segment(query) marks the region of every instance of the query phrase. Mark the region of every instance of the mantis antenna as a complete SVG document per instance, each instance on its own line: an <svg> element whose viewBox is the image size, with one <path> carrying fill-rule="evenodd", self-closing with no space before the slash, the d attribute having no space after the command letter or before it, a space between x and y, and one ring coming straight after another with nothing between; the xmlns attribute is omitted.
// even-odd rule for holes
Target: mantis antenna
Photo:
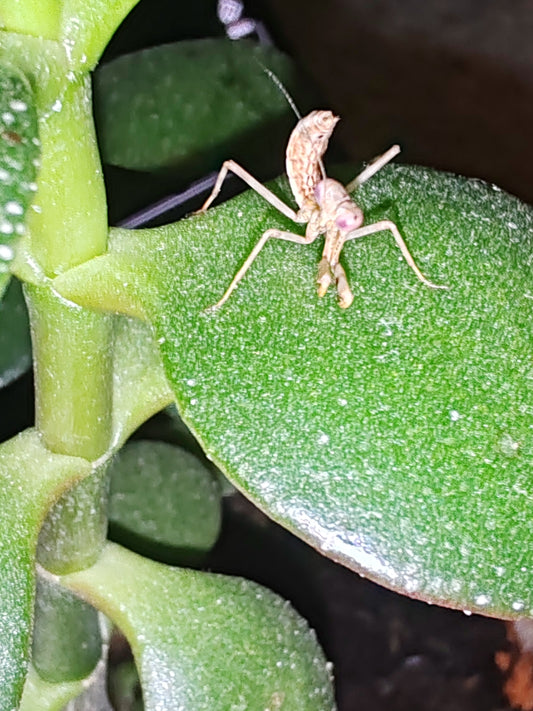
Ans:
<svg viewBox="0 0 533 711"><path fill-rule="evenodd" d="M299 121L302 117L294 101L286 88L279 78L274 72L257 60L263 70L269 77L282 93Z"/></svg>
<svg viewBox="0 0 533 711"><path fill-rule="evenodd" d="M263 70L282 93L287 101L293 112L299 121L303 118L290 94L287 89L276 74L257 59L256 60ZM323 180L327 178L324 165L321 156L316 156Z"/></svg>

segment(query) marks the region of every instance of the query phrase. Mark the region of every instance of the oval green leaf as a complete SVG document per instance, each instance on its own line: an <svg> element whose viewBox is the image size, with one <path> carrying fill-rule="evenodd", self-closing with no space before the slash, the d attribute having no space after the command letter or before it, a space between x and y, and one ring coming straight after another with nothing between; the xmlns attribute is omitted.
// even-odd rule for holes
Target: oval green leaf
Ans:
<svg viewBox="0 0 533 711"><path fill-rule="evenodd" d="M356 298L351 308L341 311L331 290L324 299L317 298L315 280L322 244L305 247L273 240L267 245L226 305L216 312L205 311L221 297L234 274L266 228L295 229L258 196L250 192L215 210L168 227L134 233L114 232L112 253L55 281L64 294L85 304L147 314L159 336L164 363L184 420L227 476L265 512L327 555L389 587L423 599L503 617L533 614L533 569L529 563L533 514L533 370L531 325L533 314L533 210L488 184L418 168L397 166L384 169L358 191L368 224L385 217L395 220L421 270L436 283L449 285L449 291L433 291L416 280L389 233L377 234L344 247L342 258Z"/></svg>
<svg viewBox="0 0 533 711"><path fill-rule="evenodd" d="M113 432L111 449L116 452L132 432L150 417L173 401L173 396L165 376L159 351L155 342L152 328L141 320L117 316L114 320L113 394Z"/></svg>
<svg viewBox="0 0 533 711"><path fill-rule="evenodd" d="M64 584L106 614L124 633L131 645L141 680L146 711L178 711L185 708L189 711L224 711L235 707L255 711L286 709L293 711L333 711L334 705L330 671L314 634L289 604L267 589L247 580L170 567L142 558L114 544L108 544L101 557L93 567L62 578Z"/></svg>
<svg viewBox="0 0 533 711"><path fill-rule="evenodd" d="M38 533L48 508L71 483L90 473L90 463L82 459L54 454L43 446L36 431L29 430L1 445L0 450L0 540L0 644L0 710L7 711L17 708L27 671L33 610L35 578L35 557Z"/></svg>
<svg viewBox="0 0 533 711"><path fill-rule="evenodd" d="M15 255L14 249L16 241L25 231L26 216L37 186L35 182L39 163L40 149L37 114L30 84L24 74L3 62L0 66L0 280L9 270L9 266Z"/></svg>
<svg viewBox="0 0 533 711"><path fill-rule="evenodd" d="M110 484L109 517L111 538L140 553L166 562L188 564L196 561L213 546L217 539L221 523L220 491L218 484L209 470L193 455L181 448L164 442L139 440L130 442L118 452L110 467Z"/></svg>
<svg viewBox="0 0 533 711"><path fill-rule="evenodd" d="M292 84L293 71L288 58L272 48L264 48L246 41L238 42L216 39L169 44L123 56L101 67L96 74L95 93L97 127L104 161L127 168L146 170L179 164L187 167L187 174L201 176L206 170L218 168L227 155L239 159L239 147L244 141L250 143L250 136L267 135L271 146L277 137L285 141L289 129L294 123L294 117L284 96L262 67L267 66L286 83Z"/></svg>
<svg viewBox="0 0 533 711"><path fill-rule="evenodd" d="M102 656L102 639L97 611L71 592L58 585L53 579L41 575L37 578L32 646L32 663L41 678L51 683L73 682L89 676Z"/></svg>
<svg viewBox="0 0 533 711"><path fill-rule="evenodd" d="M52 683L44 681L31 665L28 672L20 705L18 711L34 711L38 708L41 711L63 711L68 703L83 692L87 682L82 680L72 682Z"/></svg>

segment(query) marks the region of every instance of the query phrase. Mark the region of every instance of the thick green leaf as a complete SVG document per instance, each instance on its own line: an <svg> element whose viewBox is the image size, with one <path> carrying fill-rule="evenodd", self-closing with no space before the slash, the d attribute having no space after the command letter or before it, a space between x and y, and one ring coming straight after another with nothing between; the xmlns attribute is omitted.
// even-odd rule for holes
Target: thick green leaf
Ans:
<svg viewBox="0 0 533 711"><path fill-rule="evenodd" d="M118 711L143 711L142 697L140 683L137 671L134 662L126 661L115 666L110 670L109 687L109 695L114 708Z"/></svg>
<svg viewBox="0 0 533 711"><path fill-rule="evenodd" d="M4 387L28 370L31 364L31 344L27 311L19 282L14 279L11 282L4 298L0 303L0 387Z"/></svg>
<svg viewBox="0 0 533 711"><path fill-rule="evenodd" d="M91 475L67 490L50 508L40 530L37 549L37 562L48 571L56 575L65 574L91 565L97 558L107 538L107 513L106 508L108 492L107 462L105 460L95 464Z"/></svg>
<svg viewBox="0 0 533 711"><path fill-rule="evenodd" d="M210 213L151 231L114 233L111 253L55 281L65 295L91 305L147 314L160 337L163 358L184 419L228 477L268 514L331 557L385 585L420 598L500 616L533 614L533 568L528 564L533 536L533 490L531 480L533 455L532 260L533 210L487 184L417 168L396 166L385 169L367 183L357 196L369 223L385 216L395 219L420 267L434 282L451 286L449 291L433 291L417 281L388 233L345 245L342 257L356 297L352 307L342 311L333 292L319 300L314 283L321 245L306 247L275 241L268 243L229 302L216 313L204 310L220 298L241 263L266 227L291 227L257 195L249 193Z"/></svg>
<svg viewBox="0 0 533 711"><path fill-rule="evenodd" d="M29 81L22 72L3 62L0 66L0 290L15 254L14 249L17 238L24 233L27 212L37 189L36 179L39 162L40 146L38 135L38 123L33 94Z"/></svg>
<svg viewBox="0 0 533 711"><path fill-rule="evenodd" d="M138 552L168 562L184 564L193 561L212 548L217 539L221 522L220 491L217 483L210 471L193 455L181 448L164 442L138 440L129 443L117 454L110 467L110 488L109 513L111 537Z"/></svg>
<svg viewBox="0 0 533 711"><path fill-rule="evenodd" d="M218 168L230 151L232 158L238 158L240 142L263 130L272 146L276 135L285 137L295 121L285 97L262 67L267 66L290 85L293 74L289 60L273 48L264 48L248 42L209 39L166 45L123 56L101 67L97 72L95 90L97 124L104 161L129 168L148 169L187 162L190 174L201 175L205 170Z"/></svg>
<svg viewBox="0 0 533 711"><path fill-rule="evenodd" d="M102 655L102 639L98 619L98 614L95 609L45 575L40 575L37 579L34 624L32 646L32 663L41 678L52 683L69 682L85 678L94 670Z"/></svg>
<svg viewBox="0 0 533 711"><path fill-rule="evenodd" d="M151 416L165 407L173 400L173 395L167 382L151 327L137 319L117 317L114 323L113 402L113 428L112 449L117 450L126 440L131 433Z"/></svg>
<svg viewBox="0 0 533 711"><path fill-rule="evenodd" d="M7 270L6 272L0 273L0 300L1 300L10 282L11 276L10 274Z"/></svg>
<svg viewBox="0 0 533 711"><path fill-rule="evenodd" d="M30 636L33 613L35 553L39 528L50 505L68 485L91 472L90 463L83 459L53 454L44 448L37 433L30 430L1 445L0 452L0 552L0 651L0 711L9 711L17 707L22 691L28 663Z"/></svg>
<svg viewBox="0 0 533 711"><path fill-rule="evenodd" d="M62 0L62 25L60 34L64 44L69 47L69 59L71 67L75 70L89 71L93 69L101 54L119 25L139 0L90 0Z"/></svg>
<svg viewBox="0 0 533 711"><path fill-rule="evenodd" d="M183 569L171 568L140 557L114 544L109 544L94 567L61 579L64 584L100 609L121 628L131 645L142 682L144 703L147 710L225 711L232 708L260 711L286 708L292 711L326 711L334 708L330 672L314 634L289 605L275 594L250 581Z"/></svg>
<svg viewBox="0 0 533 711"><path fill-rule="evenodd" d="M84 690L84 680L71 682L52 683L42 680L32 666L30 666L27 677L19 709L19 711L37 711L62 711L68 702L77 697Z"/></svg>

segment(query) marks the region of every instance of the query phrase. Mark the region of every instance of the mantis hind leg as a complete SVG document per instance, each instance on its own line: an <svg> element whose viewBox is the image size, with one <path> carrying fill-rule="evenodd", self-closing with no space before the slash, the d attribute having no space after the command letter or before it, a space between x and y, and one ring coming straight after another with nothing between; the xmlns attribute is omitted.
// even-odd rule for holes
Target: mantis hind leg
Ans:
<svg viewBox="0 0 533 711"><path fill-rule="evenodd" d="M439 289L448 289L448 286L438 285L432 282L424 275L416 264L408 248L395 223L388 220L383 220L373 224L359 228L346 236L346 241L370 235L379 232L387 231L391 232L406 262L414 272L420 281L430 288Z"/></svg>
<svg viewBox="0 0 533 711"><path fill-rule="evenodd" d="M210 311L220 308L228 299L248 270L266 243L270 239L279 239L299 244L310 244L316 237L311 237L299 235L290 232L273 229L268 229L261 237L233 278L225 293L219 301L207 309Z"/></svg>

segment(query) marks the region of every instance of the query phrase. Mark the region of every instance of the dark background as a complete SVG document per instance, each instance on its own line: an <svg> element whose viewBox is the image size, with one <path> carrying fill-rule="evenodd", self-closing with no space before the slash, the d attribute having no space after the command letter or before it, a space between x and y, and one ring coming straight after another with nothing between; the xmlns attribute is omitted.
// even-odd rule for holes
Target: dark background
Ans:
<svg viewBox="0 0 533 711"><path fill-rule="evenodd" d="M529 202L533 202L533 157L529 137L533 118L533 0L395 0L247 0L244 14L262 20L277 47L289 53L317 88L324 108L330 108L343 118L336 132L348 156L358 161L367 160L397 141L403 146L402 161L421 164L489 180ZM223 35L225 30L216 17L216 0L142 0L132 12L111 43L102 61L135 49L183 39Z"/></svg>

